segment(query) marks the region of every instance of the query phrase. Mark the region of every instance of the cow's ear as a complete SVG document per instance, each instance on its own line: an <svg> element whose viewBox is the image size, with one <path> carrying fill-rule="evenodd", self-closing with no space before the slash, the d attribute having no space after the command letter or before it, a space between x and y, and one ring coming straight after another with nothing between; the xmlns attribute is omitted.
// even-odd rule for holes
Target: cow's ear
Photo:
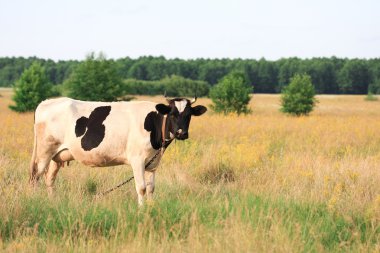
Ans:
<svg viewBox="0 0 380 253"><path fill-rule="evenodd" d="M171 110L170 106L168 106L164 104L158 104L156 105L156 109L160 114L164 115L168 114Z"/></svg>
<svg viewBox="0 0 380 253"><path fill-rule="evenodd" d="M199 116L203 114L207 111L207 108L205 106L199 105L191 108L192 114L192 115L197 116Z"/></svg>

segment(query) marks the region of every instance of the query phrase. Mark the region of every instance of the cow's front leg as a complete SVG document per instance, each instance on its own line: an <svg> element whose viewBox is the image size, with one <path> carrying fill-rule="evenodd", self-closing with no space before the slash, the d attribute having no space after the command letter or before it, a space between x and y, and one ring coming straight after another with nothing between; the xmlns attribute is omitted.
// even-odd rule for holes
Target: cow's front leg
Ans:
<svg viewBox="0 0 380 253"><path fill-rule="evenodd" d="M153 199L153 195L155 187L155 171L145 171L146 186L147 194L147 198L148 200L152 200Z"/></svg>
<svg viewBox="0 0 380 253"><path fill-rule="evenodd" d="M139 206L142 206L144 201L144 199L143 199L146 192L146 188L144 176L145 167L143 159L136 159L131 163L132 167L135 181L135 186L138 197L138 202Z"/></svg>

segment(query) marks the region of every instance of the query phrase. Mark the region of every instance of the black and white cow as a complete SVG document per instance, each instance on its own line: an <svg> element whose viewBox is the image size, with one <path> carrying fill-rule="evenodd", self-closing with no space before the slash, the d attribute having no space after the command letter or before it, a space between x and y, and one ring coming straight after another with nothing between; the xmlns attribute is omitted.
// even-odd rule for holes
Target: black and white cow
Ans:
<svg viewBox="0 0 380 253"><path fill-rule="evenodd" d="M132 166L138 198L138 204L143 205L143 197L147 191L148 198L152 197L155 184L155 170L163 153L159 154L150 164L151 159L156 155L162 146L167 147L173 139L184 140L188 138L188 133L191 116L199 116L207 111L206 107L199 105L194 107L190 106L196 99L192 101L182 98L168 99L168 105L144 101L128 102L88 102L65 98L58 98L44 101L40 103L35 112L34 137L34 147L30 167L30 181L33 186L44 172L49 194L53 191L53 185L60 167L66 162L76 160L85 165L98 167L128 164ZM146 163L150 163L146 169Z"/></svg>

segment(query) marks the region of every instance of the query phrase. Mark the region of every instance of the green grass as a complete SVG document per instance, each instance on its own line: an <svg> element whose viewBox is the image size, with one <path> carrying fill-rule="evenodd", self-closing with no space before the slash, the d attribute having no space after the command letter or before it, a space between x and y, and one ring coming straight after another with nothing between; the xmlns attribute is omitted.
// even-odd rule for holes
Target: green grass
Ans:
<svg viewBox="0 0 380 253"><path fill-rule="evenodd" d="M302 203L281 199L271 199L248 194L244 195L238 192L225 190L223 184L219 188L211 191L206 188L199 192L185 187L161 186L167 189L160 193L158 199L152 204L147 204L141 209L137 208L135 201L127 200L123 202L110 204L108 200L95 201L90 197L85 197L78 203L66 197L59 198L52 201L40 195L22 199L19 210L10 210L8 217L0 220L0 236L6 242L14 240L21 236L33 236L58 242L62 238L69 238L70 241L80 240L89 240L95 237L108 238L133 238L139 235L140 240L148 240L154 235L156 240L188 240L190 231L199 225L204 228L211 234L226 228L231 220L235 222L246 224L253 230L271 231L272 227L280 227L290 239L300 237L303 243L302 251L309 252L317 252L321 244L326 251L340 251L353 250L358 243L374 243L380 232L379 227L374 228L370 221L361 216L349 215L350 219L329 212L326 206L322 204Z"/></svg>

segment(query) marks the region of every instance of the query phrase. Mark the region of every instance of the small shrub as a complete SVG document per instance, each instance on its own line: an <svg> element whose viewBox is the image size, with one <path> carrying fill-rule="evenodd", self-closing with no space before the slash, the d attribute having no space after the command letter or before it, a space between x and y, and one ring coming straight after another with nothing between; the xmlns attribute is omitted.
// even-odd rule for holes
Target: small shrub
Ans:
<svg viewBox="0 0 380 253"><path fill-rule="evenodd" d="M367 96L365 98L366 101L377 101L378 99L372 92L368 92Z"/></svg>
<svg viewBox="0 0 380 253"><path fill-rule="evenodd" d="M49 82L46 73L45 69L39 63L35 62L28 68L24 71L20 78L16 83L14 87L14 92L13 101L17 104L8 107L13 110L18 112L22 112L33 111L38 105L42 101L56 94L52 92L52 86Z"/></svg>
<svg viewBox="0 0 380 253"><path fill-rule="evenodd" d="M104 55L100 54L97 58L93 53L86 57L86 60L79 65L64 84L68 96L77 99L88 101L88 100L95 101L115 101L122 95L122 79L118 72L117 66L115 62L111 60L107 60Z"/></svg>
<svg viewBox="0 0 380 253"><path fill-rule="evenodd" d="M248 106L250 99L250 94L253 88L249 83L243 72L232 72L226 76L216 85L210 90L210 97L213 103L211 106L215 112L220 113L229 114L227 113L247 114L251 112Z"/></svg>
<svg viewBox="0 0 380 253"><path fill-rule="evenodd" d="M290 84L283 89L281 98L282 106L281 111L289 114L299 116L304 115L308 115L313 109L317 101L315 98L315 90L313 85L311 81L311 77L306 74L296 74L291 80Z"/></svg>

